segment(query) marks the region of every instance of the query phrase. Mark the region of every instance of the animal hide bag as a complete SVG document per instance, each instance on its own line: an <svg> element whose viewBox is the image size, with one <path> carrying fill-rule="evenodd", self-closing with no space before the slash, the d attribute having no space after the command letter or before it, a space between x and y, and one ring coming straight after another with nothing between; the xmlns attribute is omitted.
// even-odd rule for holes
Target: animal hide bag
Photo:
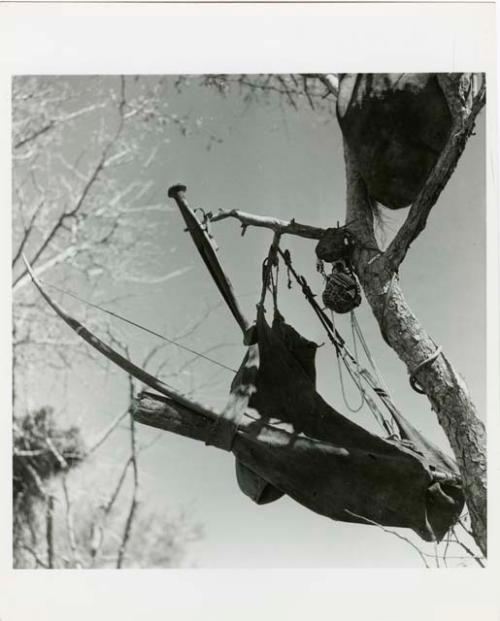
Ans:
<svg viewBox="0 0 500 621"><path fill-rule="evenodd" d="M260 307L253 335L253 342L232 384L230 406L233 420L238 417L247 421L236 429L231 448L237 459L237 477L241 490L258 503L270 502L286 494L315 512L340 521L378 524L386 526L411 528L425 540L440 540L457 519L464 503L459 474L453 462L425 439L408 423L402 434L406 441L385 440L367 431L346 418L326 403L315 390L315 356L317 345L300 336L277 312L271 328L264 319L264 309Z"/></svg>
<svg viewBox="0 0 500 621"><path fill-rule="evenodd" d="M404 441L388 441L370 433L343 416L326 403L316 391L315 357L317 345L304 338L276 312L271 328L265 321L263 304L259 304L256 323L250 330L234 298L229 281L220 265L211 241L181 195L186 187L179 185L169 189L169 194L177 197L178 205L199 251L232 313L245 334L245 343L249 343L246 355L232 383L229 401L222 415L212 416L199 411L187 413L185 401L177 403L190 422L182 426L176 423L175 408L171 408L171 429L234 453L237 459L237 479L242 491L260 504L273 501L286 494L311 510L335 520L411 528L426 540L441 539L460 514L464 501L459 474L454 463L424 438L402 416L393 414ZM146 407L144 419L154 425Z"/></svg>
<svg viewBox="0 0 500 621"><path fill-rule="evenodd" d="M345 139L355 157L370 196L387 207L394 209L405 207L414 201L438 159L448 139L452 125L452 119L446 99L435 74L421 73L395 74L341 74L337 104L337 116Z"/></svg>

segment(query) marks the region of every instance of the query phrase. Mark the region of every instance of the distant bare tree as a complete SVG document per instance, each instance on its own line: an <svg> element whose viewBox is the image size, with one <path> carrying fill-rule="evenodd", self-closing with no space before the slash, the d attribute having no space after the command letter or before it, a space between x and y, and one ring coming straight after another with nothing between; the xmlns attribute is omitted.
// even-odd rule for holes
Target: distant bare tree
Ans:
<svg viewBox="0 0 500 621"><path fill-rule="evenodd" d="M145 505L140 503L138 457L149 445L137 446L135 432L131 431L132 449L124 464L106 468L95 463L93 456L128 414L121 414L87 447L80 431L77 427L59 427L53 410L43 408L16 421L14 432L14 566L20 568L42 568L157 567L180 566L184 562L186 546L201 536L201 529L183 512L168 516L155 514ZM127 481L129 471L133 474L130 486L131 501L127 500Z"/></svg>
<svg viewBox="0 0 500 621"><path fill-rule="evenodd" d="M58 410L51 407L32 410L27 379L49 367L60 382L83 356L93 355L54 316L30 285L22 256L26 255L40 278L49 273L52 286L75 290L66 284L71 278L89 293L93 303L111 306L119 300L106 294L110 283L160 284L183 274L187 268L168 269L154 242L158 230L153 218L143 217L157 212L163 218L167 209L155 198L150 170L160 146L168 141L172 131L186 135L190 130L189 120L168 111L168 93L177 87L161 77L25 76L12 79L13 136L13 204L12 208L13 236L13 376L15 472L14 491L14 554L17 567L79 567L165 565L181 563L186 542L200 533L186 517L163 521L161 532L151 528L152 512L139 502L140 490L139 455L145 448L138 443L134 423L126 412L120 414L93 440L80 428L66 428ZM116 464L117 478L96 475L102 470L92 456L123 422L129 417L130 454L123 465ZM109 315L90 313L85 306L81 310L93 326L108 332ZM165 342L149 349L144 364L152 364ZM94 471L97 484L88 489L82 481ZM168 374L169 369L158 363L154 371ZM132 496L129 505L125 506L128 487ZM177 338L188 335L196 323Z"/></svg>

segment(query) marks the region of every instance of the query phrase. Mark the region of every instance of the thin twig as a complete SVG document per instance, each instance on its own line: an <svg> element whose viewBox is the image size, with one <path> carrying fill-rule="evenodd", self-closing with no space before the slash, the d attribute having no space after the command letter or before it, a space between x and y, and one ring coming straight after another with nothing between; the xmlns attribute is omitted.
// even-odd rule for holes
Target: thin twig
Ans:
<svg viewBox="0 0 500 621"><path fill-rule="evenodd" d="M50 450L57 460L62 468L65 470L68 468L68 464L65 458L57 448L51 439L48 435L45 437L45 441Z"/></svg>
<svg viewBox="0 0 500 621"><path fill-rule="evenodd" d="M18 141L13 145L13 149L18 149L27 144L35 140L40 136L52 129L55 126L55 122L52 120L45 125L23 138Z"/></svg>
<svg viewBox="0 0 500 621"><path fill-rule="evenodd" d="M121 75L120 90L120 99L118 107L119 117L118 127L115 133L103 149L95 167L85 183L78 199L73 207L69 210L62 213L55 222L32 257L31 262L34 266L69 219L75 219L83 208L87 197L106 166L108 155L118 139L123 128L124 122L124 111L125 103L124 94L125 88L124 77ZM21 281L25 282L29 271L25 269L13 280L13 287L16 287Z"/></svg>
<svg viewBox="0 0 500 621"><path fill-rule="evenodd" d="M37 488L39 493L43 496L46 497L48 494L42 481L35 468L31 464L27 463L26 466L27 471L30 473Z"/></svg>
<svg viewBox="0 0 500 621"><path fill-rule="evenodd" d="M284 92L293 108L297 111L298 107L292 95L292 93L285 81L283 77L278 75L277 78L278 82L282 85Z"/></svg>
<svg viewBox="0 0 500 621"><path fill-rule="evenodd" d="M436 567L439 568L440 566L439 560L438 545L436 541L433 542L434 548L434 558L436 563Z"/></svg>
<svg viewBox="0 0 500 621"><path fill-rule="evenodd" d="M308 78L307 74L302 76L303 82L303 86L304 92L308 100L310 106L312 110L316 110L315 109L314 103L311 96L309 92L308 83Z"/></svg>
<svg viewBox="0 0 500 621"><path fill-rule="evenodd" d="M373 525L377 526L385 532L391 534L404 541L414 548L418 553L427 569L431 567L428 564L424 553L420 550L418 546L409 539L392 530L387 528L383 526L377 522L365 517L366 516L359 515L345 508L344 511L352 516L363 520Z"/></svg>
<svg viewBox="0 0 500 621"><path fill-rule="evenodd" d="M157 443L164 435L161 431L153 437L151 441L148 442L138 446L137 450L137 454L141 454L149 449Z"/></svg>
<svg viewBox="0 0 500 621"><path fill-rule="evenodd" d="M123 419L128 415L128 409L123 412L117 415L106 428L102 431L94 442L91 446L86 452L85 456L88 457L100 447L106 440Z"/></svg>
<svg viewBox="0 0 500 621"><path fill-rule="evenodd" d="M38 215L41 208L44 204L44 202L42 199L33 212L28 225L24 227L24 232L23 237L19 244L18 248L15 255L12 260L12 268L14 269L18 260L21 258L24 248L33 230L35 221Z"/></svg>
<svg viewBox="0 0 500 621"><path fill-rule="evenodd" d="M443 558L445 566L448 567L447 562L448 559L447 554L449 546L451 542L451 531L449 530L446 535L446 543L445 548L443 554Z"/></svg>
<svg viewBox="0 0 500 621"><path fill-rule="evenodd" d="M47 494L46 519L46 532L47 554L47 564L50 569L54 568L54 541L53 520L54 498L52 494Z"/></svg>
<svg viewBox="0 0 500 621"><path fill-rule="evenodd" d="M72 552L73 563L76 568L82 568L82 562L78 552L76 540L75 536L71 502L69 492L67 485L67 474L65 473L62 478L62 485L64 493L66 507L65 518L69 544Z"/></svg>
<svg viewBox="0 0 500 621"><path fill-rule="evenodd" d="M456 543L466 551L468 555L476 561L480 566L484 568L485 566L481 558L476 555L468 546L461 541L460 541L455 532L452 528L452 532L455 539L455 543Z"/></svg>
<svg viewBox="0 0 500 621"><path fill-rule="evenodd" d="M136 435L135 422L131 411L130 414L130 437L131 451L130 462L132 467L133 477L133 485L132 498L123 533L121 542L118 553L116 564L116 568L119 569L122 567L127 545L131 534L132 527L138 504L139 484L138 462L137 457ZM132 376L129 375L129 399L131 404L133 402L135 390ZM127 357L129 357L129 352L126 350Z"/></svg>
<svg viewBox="0 0 500 621"><path fill-rule="evenodd" d="M336 74L302 74L306 77L313 77L317 79L324 84L326 88L328 93L332 95L336 98L338 96L339 88L339 80Z"/></svg>
<svg viewBox="0 0 500 621"><path fill-rule="evenodd" d="M35 560L37 564L46 569L47 569L51 568L41 559L36 551L25 543L21 543L21 547L32 555Z"/></svg>
<svg viewBox="0 0 500 621"><path fill-rule="evenodd" d="M222 301L215 304L208 306L202 314L191 323L191 325L187 326L182 333L174 337L172 340L179 341L193 334L197 329L209 316L213 312L221 308L222 306ZM145 362L142 367L146 367Z"/></svg>
<svg viewBox="0 0 500 621"><path fill-rule="evenodd" d="M103 512L105 516L109 515L118 497L123 485L129 467L131 462L131 458L129 457L123 466L122 471L119 477L116 485L107 503L104 507Z"/></svg>
<svg viewBox="0 0 500 621"><path fill-rule="evenodd" d="M110 496L108 501L102 508L102 512L100 517L92 526L92 534L90 546L91 566L94 567L96 563L104 541L103 532L112 509L119 495L125 481L129 466L131 462L130 456L125 463L115 486Z"/></svg>
<svg viewBox="0 0 500 621"><path fill-rule="evenodd" d="M474 538L474 535L472 531L466 527L461 518L459 518L458 521L458 523L468 535Z"/></svg>

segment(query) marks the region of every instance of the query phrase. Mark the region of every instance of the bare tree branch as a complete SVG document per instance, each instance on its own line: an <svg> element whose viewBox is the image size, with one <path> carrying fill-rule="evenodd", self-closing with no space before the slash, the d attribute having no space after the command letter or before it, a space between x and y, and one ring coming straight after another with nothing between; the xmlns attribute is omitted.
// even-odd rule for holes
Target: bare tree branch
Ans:
<svg viewBox="0 0 500 621"><path fill-rule="evenodd" d="M129 457L123 466L121 473L118 479L115 487L113 491L110 496L108 501L104 507L104 513L106 516L109 515L119 495L126 477L127 472L131 462L131 457Z"/></svg>
<svg viewBox="0 0 500 621"><path fill-rule="evenodd" d="M14 149L18 149L35 140L45 133L49 131L54 127L55 123L52 119L51 121L44 126L16 142L13 146Z"/></svg>
<svg viewBox="0 0 500 621"><path fill-rule="evenodd" d="M294 219L286 221L271 217L252 214L237 210L223 211L222 210L215 214L210 214L209 218L211 222L215 222L230 218L234 218L240 221L243 229L242 235L248 226L262 227L270 229L277 233L294 235L310 239L320 239L324 232L323 228L297 223Z"/></svg>
<svg viewBox="0 0 500 621"><path fill-rule="evenodd" d="M12 268L14 268L17 262L20 258L23 252L25 246L33 230L34 225L36 218L44 204L44 200L41 200L38 205L33 212L29 222L24 228L24 233L17 250L15 255L12 260Z"/></svg>
<svg viewBox="0 0 500 621"><path fill-rule="evenodd" d="M303 86L304 92L308 100L310 106L313 111L315 107L315 106L312 98L309 91L308 82L308 78L307 74L302 76L303 82Z"/></svg>
<svg viewBox="0 0 500 621"><path fill-rule="evenodd" d="M67 473L64 473L62 479L62 485L64 493L66 509L65 514L66 529L69 543L72 554L73 563L76 568L81 568L83 565L78 550L74 530L72 507L67 482Z"/></svg>
<svg viewBox="0 0 500 621"><path fill-rule="evenodd" d="M99 435L93 442L91 446L87 449L86 453L86 457L90 456L93 453L103 444L120 423L128 414L128 409L123 412L118 414L111 422Z"/></svg>
<svg viewBox="0 0 500 621"><path fill-rule="evenodd" d="M54 497L52 494L48 494L46 500L46 531L47 553L47 564L50 569L54 568L54 523Z"/></svg>
<svg viewBox="0 0 500 621"><path fill-rule="evenodd" d="M142 278L137 266L150 268L150 256L156 249L149 233L158 225L139 216L146 211L161 210L152 195L155 187L147 168L164 146L166 125L173 122L183 132L187 126L185 119L168 112L162 78L145 79L143 83L132 85L132 78L99 78L23 77L13 80L13 116L15 192L13 263L16 293L22 288L22 296L16 296L14 354L18 388L39 362L56 367L57 357L61 355L60 370L73 365L73 350L65 357L65 349L75 344L68 337L59 338L59 324L39 301L31 302L32 291L23 289L29 278L19 261L24 252L34 257L34 273L39 275L66 261L77 278L83 276L86 285L98 287L109 274L115 281L128 279L143 283L155 272L150 282L163 282L190 268L167 274L160 269L150 270ZM20 562L34 565L20 547L29 527L38 537L34 552L44 557L37 565L49 567L66 563L70 566L96 565L102 559L89 558L103 547L102 555L124 566L141 554L136 548L140 537L132 527L142 514L136 510L139 479L136 458L142 449L135 441L134 422L131 418L132 457L125 456L126 462L117 482L113 481L96 513L92 503L92 493L86 495L83 515L72 494L74 479L66 476L70 456L58 450L59 444L48 438L38 451L15 449L16 458L23 456L27 463L46 457L63 469L63 487L57 490L62 509L60 523L58 503L50 513L45 502L45 480L34 467L25 474L35 497L44 499L36 505L37 519L19 521L22 531L17 546ZM117 416L96 435L84 458L99 449L129 413ZM130 510L124 492L134 483L134 500ZM124 165L134 166L134 181L125 181ZM100 102L75 111L75 107L98 97ZM153 142L144 140L144 130L155 133ZM132 254L132 247L141 249L140 262ZM67 270L58 269L55 276L69 277ZM74 151L83 135L86 147ZM95 527L90 531L79 529L87 526L89 519ZM80 125L72 121L88 113ZM144 541L150 542L157 536L148 534ZM127 248L127 260L123 261L122 248ZM91 320L102 329L101 320ZM80 470L86 477L89 468ZM133 471L133 481L126 477ZM162 205L162 214L169 210ZM142 126L143 121L154 121Z"/></svg>
<svg viewBox="0 0 500 621"><path fill-rule="evenodd" d="M120 545L116 562L116 568L120 569L123 565L127 546L130 536L134 519L137 509L138 504L139 484L138 464L137 455L135 421L130 411L130 436L131 450L130 463L132 467L133 477L133 483L132 498L124 529ZM134 386L132 377L129 375L130 394L129 396L131 404L134 397Z"/></svg>
<svg viewBox="0 0 500 621"><path fill-rule="evenodd" d="M287 96L289 102L295 110L299 109L294 99L291 91L282 76L277 76L277 78L278 82L282 85L284 94Z"/></svg>
<svg viewBox="0 0 500 621"><path fill-rule="evenodd" d="M314 77L324 84L326 88L328 93L333 95L335 98L338 96L339 86L339 80L337 74L304 74L309 77Z"/></svg>
<svg viewBox="0 0 500 621"><path fill-rule="evenodd" d="M90 544L91 567L94 567L98 559L104 540L104 531L110 514L118 498L126 478L127 473L131 462L131 457L129 457L123 466L115 486L106 504L101 507L101 514L97 521L92 524L92 534Z"/></svg>
<svg viewBox="0 0 500 621"><path fill-rule="evenodd" d="M32 555L35 560L37 564L45 569L50 569L50 567L46 562L41 559L36 551L30 546L23 542L21 545L21 547Z"/></svg>
<svg viewBox="0 0 500 621"><path fill-rule="evenodd" d="M117 278L118 281L125 282L138 282L144 284L155 285L162 284L174 278L178 277L187 273L194 268L191 266L185 266L187 267L180 268L176 270L171 271L159 276L146 276L142 275L138 277L128 274L121 277Z"/></svg>
<svg viewBox="0 0 500 621"><path fill-rule="evenodd" d="M455 539L455 543L457 544L465 550L470 557L474 559L477 563L479 565L484 568L485 566L481 558L476 555L466 544L461 541L460 540L457 536L454 529L452 529L452 533Z"/></svg>
<svg viewBox="0 0 500 621"><path fill-rule="evenodd" d="M76 257L80 253L85 251L90 247L85 244L78 246L70 246L64 250L54 255L44 263L34 268L34 272L37 276L41 276L46 271L68 260ZM12 288L13 293L16 292L27 284L31 280L26 270L24 270L22 274L14 280Z"/></svg>
<svg viewBox="0 0 500 621"><path fill-rule="evenodd" d="M33 131L25 136L19 138L13 145L13 149L17 150L26 145L35 141L44 134L55 128L56 126L76 119L76 118L94 111L104 105L92 104L76 111L52 118L38 129Z"/></svg>
<svg viewBox="0 0 500 621"><path fill-rule="evenodd" d="M38 260L53 241L67 221L75 218L79 216L86 199L105 166L107 161L108 155L118 139L122 131L124 122L125 92L125 87L124 76L120 77L120 98L118 106L119 117L119 121L117 129L114 135L108 142L104 148L92 172L89 176L81 191L80 195L75 204L69 211L64 211L57 219L50 229L44 236L43 240L31 259L31 263L35 266ZM25 269L13 280L14 289L18 283L27 276L27 270Z"/></svg>
<svg viewBox="0 0 500 621"><path fill-rule="evenodd" d="M454 171L465 147L468 139L473 131L477 116L485 104L486 96L485 84L483 84L473 101L471 109L463 109L456 114L448 143L439 158L434 168L417 198L411 207L407 218L385 252L385 259L395 272L403 260L411 244L425 228L429 214Z"/></svg>

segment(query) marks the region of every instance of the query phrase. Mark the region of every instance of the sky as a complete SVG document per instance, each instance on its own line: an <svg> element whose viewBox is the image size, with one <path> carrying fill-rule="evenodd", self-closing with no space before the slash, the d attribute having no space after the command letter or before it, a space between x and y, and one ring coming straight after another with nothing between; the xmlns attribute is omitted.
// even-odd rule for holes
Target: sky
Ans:
<svg viewBox="0 0 500 621"><path fill-rule="evenodd" d="M172 131L168 143L163 143L149 169L152 183L151 198L168 203L165 192L173 183L186 183L188 203L212 211L231 208L326 227L343 221L345 208L345 181L341 135L336 121L302 105L298 111L275 102L247 104L235 93L225 98L193 84L169 99L170 112L200 120L201 130L185 137ZM230 454L172 434L164 433L140 458L143 498L167 514L183 506L195 522L203 524L204 537L189 549L190 563L200 568L303 567L421 567L421 561L408 544L376 528L335 522L313 513L287 498L259 508L238 490L234 472L234 458ZM455 172L432 211L426 229L413 244L400 271L401 284L409 304L420 321L466 381L480 417L485 419L485 133L484 110ZM157 232L152 242L165 250L165 268L174 270L190 266L189 272L159 286L127 285L127 293L138 294L112 309L170 337L221 300L171 201L162 215L152 214ZM106 374L88 362L71 373L63 402L49 370L31 378L29 392L32 406L64 403L63 419L80 421L90 432L99 430L127 405L127 380L119 371ZM250 228L242 238L237 222L228 220L213 225L220 259L232 281L237 296L247 316L253 316L260 289L261 265L272 237L271 231ZM449 452L447 441L425 397L412 392L404 366L385 343L364 299L356 314L379 369L404 415L430 439ZM186 343L235 369L245 354L238 326L224 306L218 306ZM368 412L349 414L342 399L336 360L331 346L320 347L317 358L318 390L334 407L373 432L378 430ZM321 344L326 338L297 286L288 291L282 279L279 304L283 316L306 337ZM227 396L232 375L199 360L191 367L197 400L222 408ZM317 293L321 291L321 278L315 271L314 241L288 237L281 244L291 250L294 264ZM128 451L128 439L124 430L99 454L98 461L112 469L117 456ZM118 327L138 359L154 340L130 327ZM386 242L408 211L384 212ZM350 328L346 317L340 317L337 326L350 344ZM355 405L359 398L352 386L347 386L349 401ZM179 353L167 347L163 355L171 356L174 369ZM143 442L157 435L153 430L140 429ZM82 294L78 281L72 281L71 291ZM123 293L123 284L106 294Z"/></svg>

